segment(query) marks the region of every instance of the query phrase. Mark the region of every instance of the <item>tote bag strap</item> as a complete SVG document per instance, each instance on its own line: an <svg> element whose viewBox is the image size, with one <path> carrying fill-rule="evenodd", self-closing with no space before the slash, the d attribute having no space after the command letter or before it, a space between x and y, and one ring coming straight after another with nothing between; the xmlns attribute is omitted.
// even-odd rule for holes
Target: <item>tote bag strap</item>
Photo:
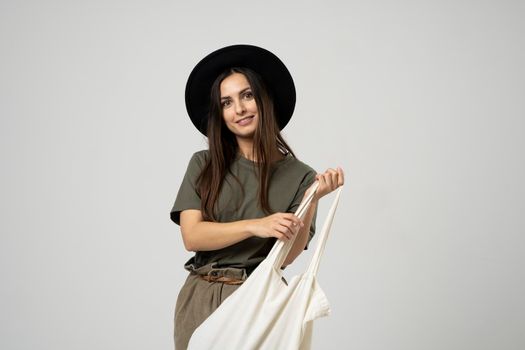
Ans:
<svg viewBox="0 0 525 350"><path fill-rule="evenodd" d="M317 245L313 256L309 266L305 274L310 274L316 276L318 270L321 257L324 251L329 234L333 220L338 204L340 195L343 187L341 186L337 192L336 195L323 226L319 239L319 241Z"/></svg>
<svg viewBox="0 0 525 350"><path fill-rule="evenodd" d="M272 265L277 268L281 267L294 242L297 235L295 235L292 240L286 242L281 240L277 240L272 249L265 260L268 261L272 261ZM319 182L317 179L309 188L310 192L308 194L301 202L298 208L294 214L300 218L303 219L319 186Z"/></svg>
<svg viewBox="0 0 525 350"><path fill-rule="evenodd" d="M308 273L316 274L318 269L320 259L325 247L335 212L343 186L340 186L328 215L323 226L317 246L313 257L307 270ZM272 264L274 268L280 269L294 242L296 235L294 239L287 242L280 240L278 240L266 258L269 262L273 262ZM309 194L305 197L296 211L295 215L303 219L310 205L314 195L320 183L316 180L312 186Z"/></svg>

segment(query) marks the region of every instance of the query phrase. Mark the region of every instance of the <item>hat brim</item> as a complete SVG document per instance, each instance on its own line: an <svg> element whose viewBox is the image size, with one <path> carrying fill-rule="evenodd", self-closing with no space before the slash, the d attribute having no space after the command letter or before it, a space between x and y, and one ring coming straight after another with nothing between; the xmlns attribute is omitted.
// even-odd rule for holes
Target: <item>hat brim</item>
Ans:
<svg viewBox="0 0 525 350"><path fill-rule="evenodd" d="M188 78L185 91L185 99L187 112L193 124L200 132L206 136L207 130L207 120L209 111L211 86L219 74L228 68L236 66L249 68L255 71L261 76L274 99L275 112L278 126L281 131L290 120L294 110L296 101L296 91L292 76L284 64L276 55L265 49L256 46L240 44L224 47L209 54L200 61L193 69Z"/></svg>

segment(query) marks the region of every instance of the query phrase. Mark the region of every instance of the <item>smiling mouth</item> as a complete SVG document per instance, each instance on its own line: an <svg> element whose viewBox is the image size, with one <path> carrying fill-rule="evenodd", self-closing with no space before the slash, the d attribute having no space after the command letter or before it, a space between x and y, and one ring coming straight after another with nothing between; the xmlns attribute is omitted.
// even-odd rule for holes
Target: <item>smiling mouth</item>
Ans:
<svg viewBox="0 0 525 350"><path fill-rule="evenodd" d="M252 115L253 116L249 116L241 119L236 122L237 123L239 123L244 120L255 117Z"/></svg>

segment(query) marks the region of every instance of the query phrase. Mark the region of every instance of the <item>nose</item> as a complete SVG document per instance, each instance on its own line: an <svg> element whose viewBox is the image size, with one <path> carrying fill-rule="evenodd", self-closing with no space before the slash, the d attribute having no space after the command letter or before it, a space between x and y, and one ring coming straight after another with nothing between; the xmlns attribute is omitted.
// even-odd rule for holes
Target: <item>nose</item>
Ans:
<svg viewBox="0 0 525 350"><path fill-rule="evenodd" d="M239 101L235 103L235 110L238 115L243 115L245 111L246 110L242 101Z"/></svg>

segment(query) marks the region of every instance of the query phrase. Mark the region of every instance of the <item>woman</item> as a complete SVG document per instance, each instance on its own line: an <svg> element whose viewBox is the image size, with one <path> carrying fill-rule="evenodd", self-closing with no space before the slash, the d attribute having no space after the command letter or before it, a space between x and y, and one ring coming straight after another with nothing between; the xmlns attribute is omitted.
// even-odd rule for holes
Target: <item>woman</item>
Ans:
<svg viewBox="0 0 525 350"><path fill-rule="evenodd" d="M295 104L295 89L291 75L281 61L269 51L252 45L233 45L212 52L197 64L190 75L186 87L186 107L192 121L199 131L208 137L209 149L195 152L190 161L171 212L171 219L180 226L185 249L196 253L183 267L190 272L178 296L175 311L175 346L177 350L185 349L194 330L230 295L235 291L267 255L277 240L295 240L282 268L291 263L308 245L314 234L318 199L344 184L343 169L328 169L324 174L317 174L314 169L297 159L279 132L290 120ZM308 211L302 221L294 214L309 187L317 178L319 185Z"/></svg>

